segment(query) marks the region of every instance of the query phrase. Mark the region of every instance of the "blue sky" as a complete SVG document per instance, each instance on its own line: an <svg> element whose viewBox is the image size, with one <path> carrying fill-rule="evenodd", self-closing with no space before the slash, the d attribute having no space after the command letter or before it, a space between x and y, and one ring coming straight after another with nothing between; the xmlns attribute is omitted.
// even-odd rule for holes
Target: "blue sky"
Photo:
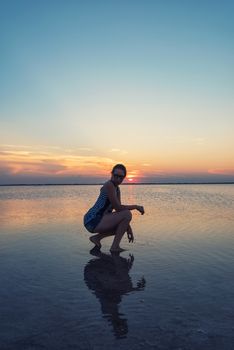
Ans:
<svg viewBox="0 0 234 350"><path fill-rule="evenodd" d="M207 179L211 173L234 179L233 102L234 82L233 65L234 3L230 1L147 1L2 1L0 5L1 62L0 101L0 150L2 154L0 166L10 176L15 178L24 176L35 177L40 175L54 177L74 174L90 177L94 173L98 176L103 175L99 163L105 171L117 161L124 161L131 171L148 178L158 174L196 177L197 173ZM41 163L51 163L49 168L39 171ZM26 148L28 153L27 160L20 157ZM47 148L47 155L41 155L41 148ZM147 171L142 171L142 164L147 164ZM78 159L71 164L71 155ZM38 166L30 169L30 163ZM64 170L60 175L61 163ZM87 165L92 161L92 169Z"/></svg>

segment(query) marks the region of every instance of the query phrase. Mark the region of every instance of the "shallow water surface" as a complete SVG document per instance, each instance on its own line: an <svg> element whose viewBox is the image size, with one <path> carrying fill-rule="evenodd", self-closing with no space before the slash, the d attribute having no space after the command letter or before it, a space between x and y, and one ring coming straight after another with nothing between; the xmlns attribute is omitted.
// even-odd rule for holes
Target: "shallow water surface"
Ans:
<svg viewBox="0 0 234 350"><path fill-rule="evenodd" d="M105 239L101 252L91 250L92 246L88 239L89 234L82 225L83 215L96 199L101 186L42 186L0 187L0 350L55 349L180 349L233 349L234 339L234 216L234 185L121 185L122 203L144 205L146 213L143 217L138 212L133 213L132 227L135 233L135 243L129 244L125 236L121 245L128 250L119 256L108 253L112 238Z"/></svg>

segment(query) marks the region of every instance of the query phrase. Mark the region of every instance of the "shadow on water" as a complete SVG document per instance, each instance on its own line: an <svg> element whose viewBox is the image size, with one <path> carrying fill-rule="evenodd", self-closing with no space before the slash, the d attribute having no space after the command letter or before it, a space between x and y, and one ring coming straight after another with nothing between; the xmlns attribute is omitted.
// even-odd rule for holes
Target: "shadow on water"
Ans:
<svg viewBox="0 0 234 350"><path fill-rule="evenodd" d="M86 264L84 271L84 280L89 289L93 291L93 292L100 302L103 316L113 328L113 332L116 338L126 338L128 331L128 323L126 315L119 312L119 307L123 296L132 292L145 290L144 289L146 282L143 276L134 288L130 275L129 277L129 272L133 265L134 259L134 255L129 255L129 258L123 258L118 253L107 254L103 253L99 250L94 248L89 252L96 257L92 259Z"/></svg>

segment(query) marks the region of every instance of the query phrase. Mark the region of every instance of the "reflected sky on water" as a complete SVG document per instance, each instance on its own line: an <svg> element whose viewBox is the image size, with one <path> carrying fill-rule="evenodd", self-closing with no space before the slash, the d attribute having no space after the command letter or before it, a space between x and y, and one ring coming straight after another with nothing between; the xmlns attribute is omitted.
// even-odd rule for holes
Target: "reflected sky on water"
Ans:
<svg viewBox="0 0 234 350"><path fill-rule="evenodd" d="M32 348L65 349L102 349L103 345L115 349L156 349L180 348L189 349L232 349L233 339L233 305L234 223L234 185L170 185L155 186L151 185L133 186L121 186L122 202L145 205L145 216L133 214L132 226L135 233L135 242L131 245L124 236L122 246L128 250L118 256L111 255L109 249L112 241L111 237L103 241L102 253L89 250L93 247L88 238L90 234L84 229L82 223L83 215L97 197L100 186L76 186L0 187L0 294L1 328L0 349L28 349Z"/></svg>
<svg viewBox="0 0 234 350"><path fill-rule="evenodd" d="M92 255L98 257L89 261L85 267L84 272L84 279L87 286L93 293L96 296L100 303L103 316L112 327L114 335L118 338L126 337L128 332L128 321L124 312L125 311L120 312L120 306L123 296L129 295L132 292L143 291L146 283L144 276L134 286L129 273L134 261L134 256L130 253L128 258L123 258L117 253L108 254L102 253L99 249L95 248L90 251Z"/></svg>

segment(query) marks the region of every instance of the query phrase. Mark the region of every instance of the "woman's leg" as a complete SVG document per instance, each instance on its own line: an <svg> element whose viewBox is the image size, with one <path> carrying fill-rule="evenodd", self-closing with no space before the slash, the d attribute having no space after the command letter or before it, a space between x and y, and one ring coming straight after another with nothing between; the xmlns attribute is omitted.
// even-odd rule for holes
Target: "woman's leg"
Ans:
<svg viewBox="0 0 234 350"><path fill-rule="evenodd" d="M119 244L125 232L126 232L130 222L132 218L132 213L128 210L122 210L124 211L116 212L104 215L102 219L98 225L96 226L95 231L95 232L99 233L95 236L91 238L93 238L91 241L95 244L101 247L100 240L106 237L114 234L115 236L110 250L113 251L120 251L121 249L119 246Z"/></svg>
<svg viewBox="0 0 234 350"><path fill-rule="evenodd" d="M113 232L99 233L94 236L92 236L89 238L92 243L94 243L97 247L101 248L101 244L100 241L104 238L114 235L115 235L115 234L114 230Z"/></svg>
<svg viewBox="0 0 234 350"><path fill-rule="evenodd" d="M110 249L110 251L114 252L117 251L121 251L124 249L121 249L119 245L122 238L124 234L127 230L129 226L130 220L131 222L132 215L130 211L129 210L127 214L125 217L119 224L116 230L116 232L112 245Z"/></svg>

